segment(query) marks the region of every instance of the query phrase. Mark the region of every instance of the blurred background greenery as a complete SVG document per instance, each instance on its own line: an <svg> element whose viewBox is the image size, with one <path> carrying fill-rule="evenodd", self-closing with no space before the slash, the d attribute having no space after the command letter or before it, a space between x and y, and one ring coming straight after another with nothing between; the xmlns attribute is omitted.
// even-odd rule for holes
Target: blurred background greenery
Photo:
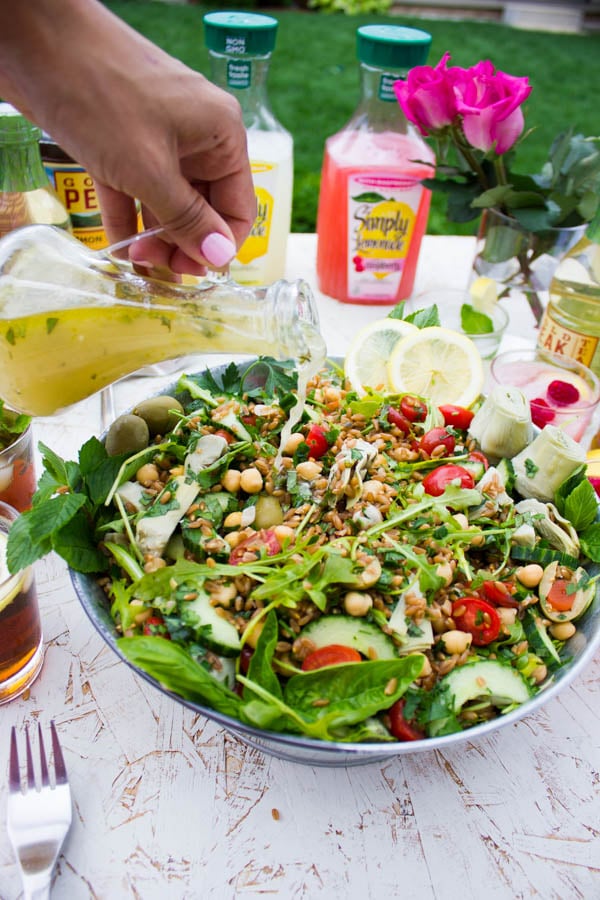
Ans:
<svg viewBox="0 0 600 900"><path fill-rule="evenodd" d="M519 147L516 169L525 174L540 170L555 134L571 126L584 135L598 134L598 86L600 82L600 33L578 35L520 30L492 22L419 18L402 16L333 14L291 7L285 1L261 7L260 12L275 15L280 23L269 75L269 95L274 114L294 136L295 163L292 231L314 232L324 140L340 129L351 115L358 101L358 66L356 58L356 30L360 25L385 22L418 27L430 32L433 38L429 62L434 65L447 50L452 54L452 65L471 66L481 59L490 59L496 67L515 75L527 75L534 88L525 106L526 127L533 130ZM105 5L143 34L194 69L208 75L208 55L204 44L202 18L205 12L220 9L257 9L256 3L178 5L150 0L109 0ZM473 233L475 224L460 226L445 219L445 199L440 195L434 195L427 231L432 234Z"/></svg>

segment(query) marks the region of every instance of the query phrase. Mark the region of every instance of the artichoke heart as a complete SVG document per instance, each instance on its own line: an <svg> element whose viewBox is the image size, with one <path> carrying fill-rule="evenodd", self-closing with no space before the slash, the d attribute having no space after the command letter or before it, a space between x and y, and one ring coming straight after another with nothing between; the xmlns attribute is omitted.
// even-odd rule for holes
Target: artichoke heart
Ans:
<svg viewBox="0 0 600 900"><path fill-rule="evenodd" d="M533 428L528 401L522 391L514 387L497 386L485 400L475 415L469 428L469 433L492 463L504 457L512 458L529 444L533 436Z"/></svg>
<svg viewBox="0 0 600 900"><path fill-rule="evenodd" d="M580 551L580 544L578 534L569 520L561 516L554 504L550 502L545 503L533 498L529 498L516 503L515 510L521 514L528 514L532 517L531 524L537 533L552 547L577 558Z"/></svg>
<svg viewBox="0 0 600 900"><path fill-rule="evenodd" d="M560 428L552 425L546 425L532 443L512 459L515 476L515 488L522 497L538 499L542 501L552 501L558 488L586 459L586 454L583 448Z"/></svg>
<svg viewBox="0 0 600 900"><path fill-rule="evenodd" d="M334 464L331 468L328 487L334 496L339 497L345 494L347 498L346 503L347 508L353 507L362 497L364 477L376 457L378 452L375 446L361 439L357 439L347 442L336 456Z"/></svg>

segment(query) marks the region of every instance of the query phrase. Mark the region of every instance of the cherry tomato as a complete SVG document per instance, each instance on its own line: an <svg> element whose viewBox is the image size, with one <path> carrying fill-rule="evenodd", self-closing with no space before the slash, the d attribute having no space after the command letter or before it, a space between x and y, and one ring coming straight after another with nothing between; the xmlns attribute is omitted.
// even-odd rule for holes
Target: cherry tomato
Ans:
<svg viewBox="0 0 600 900"><path fill-rule="evenodd" d="M224 429L219 429L214 432L214 434L221 437L229 444L230 444L236 441L235 436L230 432Z"/></svg>
<svg viewBox="0 0 600 900"><path fill-rule="evenodd" d="M427 414L427 405L417 396L407 394L401 398L400 407L401 412L411 423L425 421Z"/></svg>
<svg viewBox="0 0 600 900"><path fill-rule="evenodd" d="M491 604L477 597L470 596L461 598L453 603L452 614L457 629L470 633L472 637L472 643L477 646L484 646L497 639L500 631L501 621L497 611Z"/></svg>
<svg viewBox="0 0 600 900"><path fill-rule="evenodd" d="M273 529L264 529L257 532L239 543L231 552L228 560L230 565L237 565L245 561L249 561L258 558L265 549L267 557L275 555L281 551L281 545Z"/></svg>
<svg viewBox="0 0 600 900"><path fill-rule="evenodd" d="M321 647L311 653L303 660L302 667L302 671L310 671L333 665L345 663L357 663L361 661L361 656L359 652L353 648L343 645L332 644Z"/></svg>
<svg viewBox="0 0 600 900"><path fill-rule="evenodd" d="M402 698L395 702L388 712L390 720L390 731L395 738L400 741L410 741L419 740L425 737L425 733L419 728L404 718L404 712L405 700Z"/></svg>
<svg viewBox="0 0 600 900"><path fill-rule="evenodd" d="M401 412L394 408L390 407L387 411L387 419L390 425L392 425L400 429L405 435L409 433L411 429L411 423L407 417Z"/></svg>
<svg viewBox="0 0 600 900"><path fill-rule="evenodd" d="M466 430L469 426L474 416L474 412L466 408L451 404L448 404L438 407L444 418L445 425L453 427L462 430Z"/></svg>
<svg viewBox="0 0 600 900"><path fill-rule="evenodd" d="M309 431L305 441L309 448L309 457L315 459L320 459L327 451L329 447L325 430L320 426L313 424Z"/></svg>
<svg viewBox="0 0 600 900"><path fill-rule="evenodd" d="M511 582L495 581L484 581L480 589L486 600L498 606L514 608L520 608L520 604L513 596L517 587Z"/></svg>
<svg viewBox="0 0 600 900"><path fill-rule="evenodd" d="M445 447L447 455L452 454L454 450L456 442L454 436L447 431L445 427L436 427L425 433L418 443L419 449L425 451L429 456L435 448L441 444Z"/></svg>
<svg viewBox="0 0 600 900"><path fill-rule="evenodd" d="M471 451L468 455L468 459L471 460L482 463L484 466L486 472L489 466L489 462L485 454L479 451Z"/></svg>
<svg viewBox="0 0 600 900"><path fill-rule="evenodd" d="M571 582L564 579L557 579L554 582L547 596L547 601L554 610L561 612L565 612L571 610L576 596L576 592L572 587Z"/></svg>
<svg viewBox="0 0 600 900"><path fill-rule="evenodd" d="M142 628L143 634L147 636L160 636L170 640L170 636L166 625L163 618L160 614L155 614L148 617L144 622Z"/></svg>
<svg viewBox="0 0 600 900"><path fill-rule="evenodd" d="M257 422L257 416L253 413L248 413L240 415L240 420L246 425L255 426Z"/></svg>
<svg viewBox="0 0 600 900"><path fill-rule="evenodd" d="M425 492L431 496L439 496L443 494L446 486L454 481L459 481L460 487L465 488L474 488L474 480L472 474L466 469L458 465L451 464L447 464L439 467L428 473L423 480L423 485Z"/></svg>

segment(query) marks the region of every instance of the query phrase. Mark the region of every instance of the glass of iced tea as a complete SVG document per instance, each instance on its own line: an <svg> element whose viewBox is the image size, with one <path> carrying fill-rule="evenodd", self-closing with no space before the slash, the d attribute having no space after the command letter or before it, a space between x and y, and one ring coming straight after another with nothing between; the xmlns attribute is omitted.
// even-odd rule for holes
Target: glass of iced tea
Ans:
<svg viewBox="0 0 600 900"><path fill-rule="evenodd" d="M8 535L11 526L18 516L18 511L4 502L0 502L0 704L6 703L20 695L30 686L41 670L43 659L43 645L41 625L33 571L30 567L15 574L9 574L6 562L6 551Z"/></svg>
<svg viewBox="0 0 600 900"><path fill-rule="evenodd" d="M34 451L32 430L29 418L6 408L0 401L0 500L21 512L31 507L31 500L36 487L36 480L34 464Z"/></svg>

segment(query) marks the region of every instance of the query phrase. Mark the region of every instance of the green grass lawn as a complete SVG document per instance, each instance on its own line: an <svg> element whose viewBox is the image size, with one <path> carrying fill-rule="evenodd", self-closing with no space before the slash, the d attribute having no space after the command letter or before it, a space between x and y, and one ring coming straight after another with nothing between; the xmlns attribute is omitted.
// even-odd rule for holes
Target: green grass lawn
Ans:
<svg viewBox="0 0 600 900"><path fill-rule="evenodd" d="M314 231L324 140L342 127L349 118L358 100L358 70L356 58L356 30L360 25L384 21L423 28L432 34L433 40L429 60L434 65L448 49L454 65L469 66L484 58L491 59L495 66L514 75L528 75L533 89L525 107L526 127L534 129L518 150L519 170L524 173L535 172L543 163L554 134L571 126L585 135L599 134L598 101L595 91L600 83L600 35L574 35L524 31L493 23L469 21L452 21L398 17L329 15L286 9L272 11L280 23L269 76L269 94L274 113L295 138L295 169L293 231ZM208 55L204 45L202 14L225 5L175 5L147 0L110 0L105 4L139 31L191 67L208 76ZM468 233L472 228L463 228L445 220L442 196L434 196L428 229L429 233Z"/></svg>

